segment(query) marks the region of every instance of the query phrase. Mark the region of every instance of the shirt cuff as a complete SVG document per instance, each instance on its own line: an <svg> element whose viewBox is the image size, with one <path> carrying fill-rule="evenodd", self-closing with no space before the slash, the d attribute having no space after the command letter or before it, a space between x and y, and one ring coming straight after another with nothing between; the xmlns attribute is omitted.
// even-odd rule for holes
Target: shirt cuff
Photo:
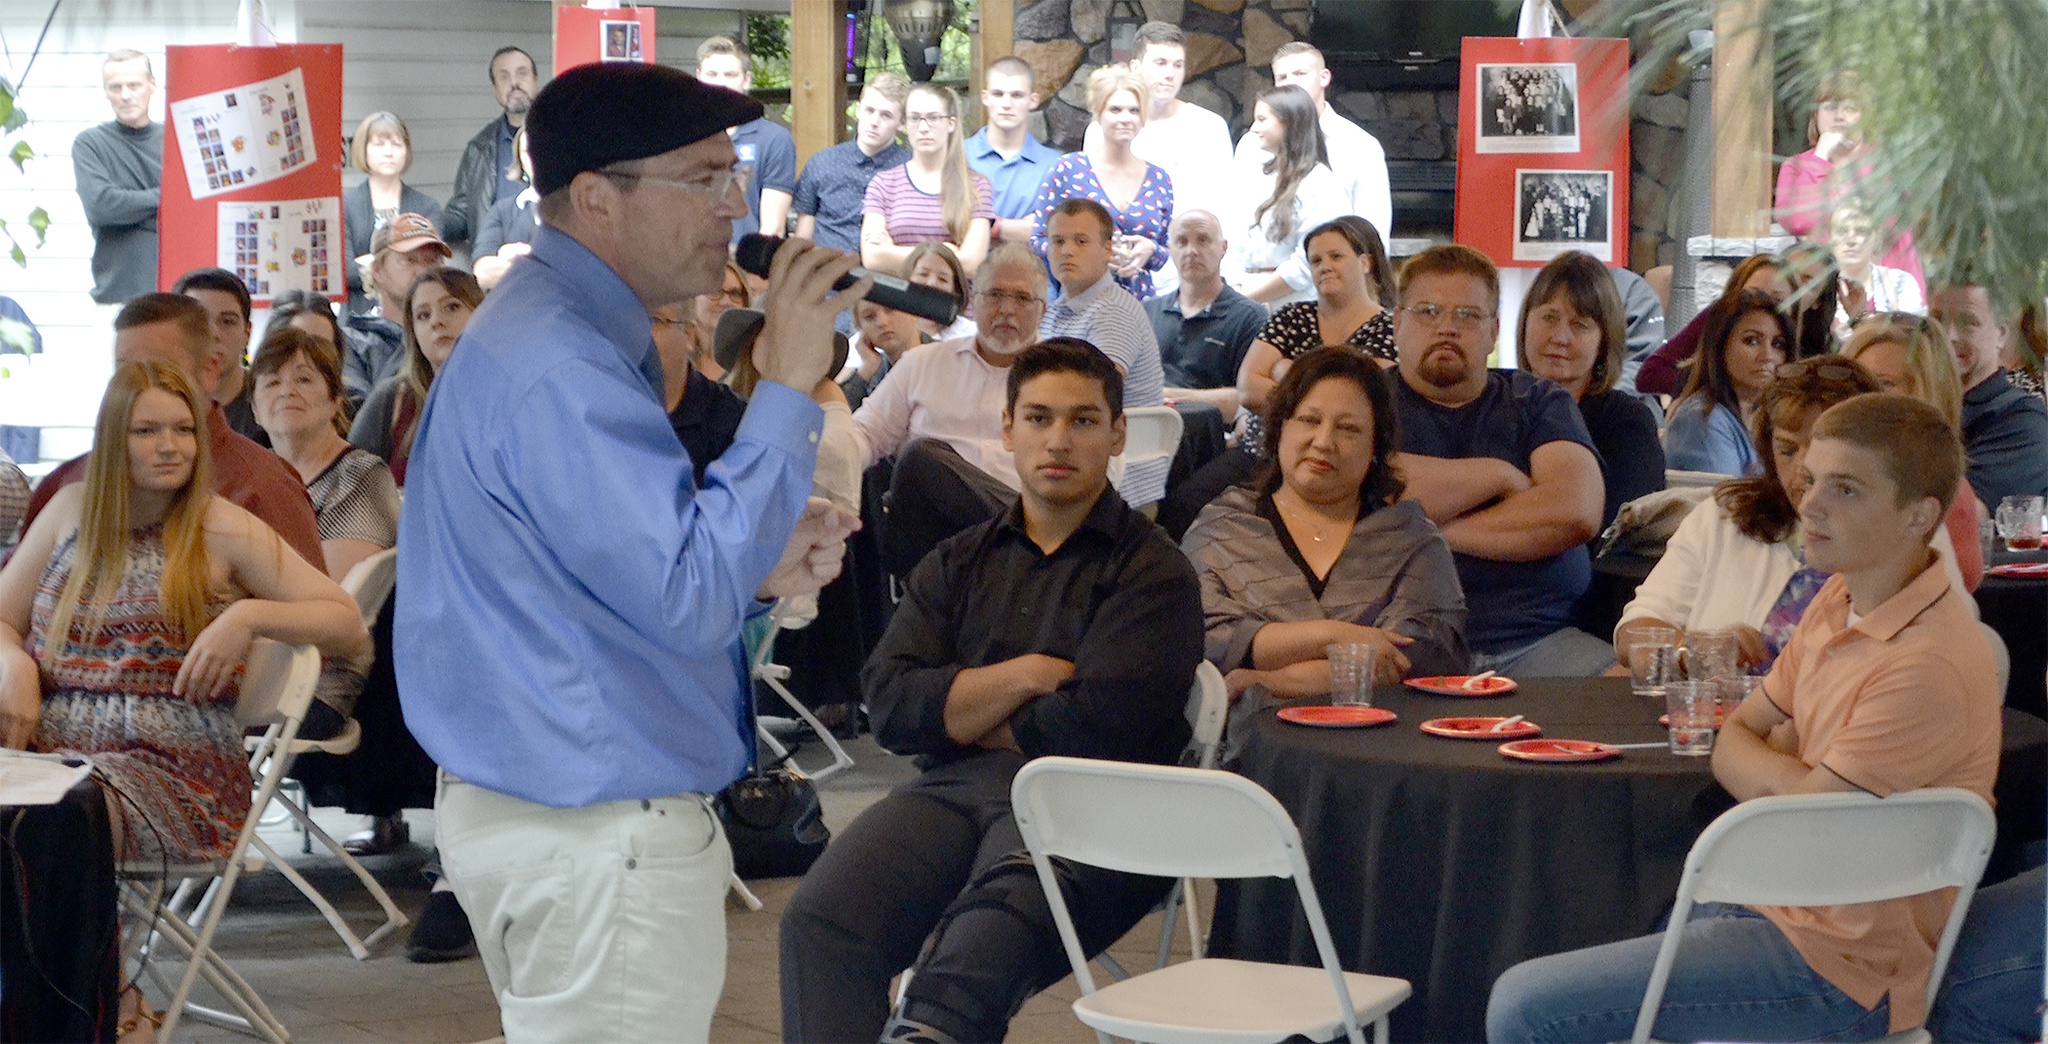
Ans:
<svg viewBox="0 0 2048 1044"><path fill-rule="evenodd" d="M821 407L806 394L776 382L762 381L756 385L734 440L751 440L763 443L814 462L824 425L824 415Z"/></svg>

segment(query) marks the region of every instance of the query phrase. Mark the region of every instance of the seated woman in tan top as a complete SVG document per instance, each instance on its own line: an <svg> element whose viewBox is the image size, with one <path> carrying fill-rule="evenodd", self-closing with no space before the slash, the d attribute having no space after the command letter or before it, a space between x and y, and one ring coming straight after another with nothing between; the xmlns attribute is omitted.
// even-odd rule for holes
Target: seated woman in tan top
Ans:
<svg viewBox="0 0 2048 1044"><path fill-rule="evenodd" d="M1466 666L1465 603L1448 544L1415 503L1400 501L1404 481L1387 459L1396 448L1391 388L1377 363L1345 348L1322 348L1299 356L1274 391L1267 419L1266 461L1251 485L1227 491L1198 516L1182 543L1203 585L1208 658L1225 672L1233 697L1252 689L1257 698L1236 701L1240 715L1281 700L1329 693L1329 667L1323 647L1336 642L1364 642L1379 647L1376 680L1386 684L1414 674L1456 673Z"/></svg>

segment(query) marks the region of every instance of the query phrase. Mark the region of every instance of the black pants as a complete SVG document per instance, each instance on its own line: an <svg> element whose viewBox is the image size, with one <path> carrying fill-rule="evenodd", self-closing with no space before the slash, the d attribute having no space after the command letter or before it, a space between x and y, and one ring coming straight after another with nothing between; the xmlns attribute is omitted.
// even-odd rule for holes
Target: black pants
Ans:
<svg viewBox="0 0 2048 1044"><path fill-rule="evenodd" d="M888 515L882 534L884 566L895 577L907 577L919 562L943 540L998 515L1016 501L1017 494L999 480L964 460L953 447L940 441L920 439L905 446L897 454L890 486Z"/></svg>
<svg viewBox="0 0 2048 1044"><path fill-rule="evenodd" d="M789 1041L876 1041L889 1016L889 979L916 963L902 1014L962 1041L1002 1041L1009 1021L1029 997L1071 973L1046 900L1011 813L1010 782L1027 759L1017 753L991 751L931 770L873 805L833 841L799 886L782 918L780 945L783 1035ZM1172 880L1062 864L1062 889L1085 951L1093 957L1127 932L1165 896Z"/></svg>

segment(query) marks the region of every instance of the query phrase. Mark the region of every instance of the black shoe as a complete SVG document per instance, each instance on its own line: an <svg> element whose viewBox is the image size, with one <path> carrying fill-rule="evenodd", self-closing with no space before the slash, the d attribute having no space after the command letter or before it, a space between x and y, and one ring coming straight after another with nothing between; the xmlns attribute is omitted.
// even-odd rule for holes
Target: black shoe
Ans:
<svg viewBox="0 0 2048 1044"><path fill-rule="evenodd" d="M458 960L474 956L477 950L470 924L453 891L432 892L405 947L406 958L413 963L438 963Z"/></svg>

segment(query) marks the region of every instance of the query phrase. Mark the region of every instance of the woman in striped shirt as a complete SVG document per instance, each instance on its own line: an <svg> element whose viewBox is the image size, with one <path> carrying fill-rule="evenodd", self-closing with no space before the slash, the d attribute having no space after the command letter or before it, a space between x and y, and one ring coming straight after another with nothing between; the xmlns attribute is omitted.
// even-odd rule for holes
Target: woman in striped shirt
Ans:
<svg viewBox="0 0 2048 1044"><path fill-rule="evenodd" d="M968 168L959 121L960 101L952 89L923 83L912 90L907 99L904 125L912 155L906 164L878 173L869 183L863 209L862 264L871 269L901 273L912 248L922 242L945 242L952 246L969 276L974 273L989 247L994 210L990 179Z"/></svg>

